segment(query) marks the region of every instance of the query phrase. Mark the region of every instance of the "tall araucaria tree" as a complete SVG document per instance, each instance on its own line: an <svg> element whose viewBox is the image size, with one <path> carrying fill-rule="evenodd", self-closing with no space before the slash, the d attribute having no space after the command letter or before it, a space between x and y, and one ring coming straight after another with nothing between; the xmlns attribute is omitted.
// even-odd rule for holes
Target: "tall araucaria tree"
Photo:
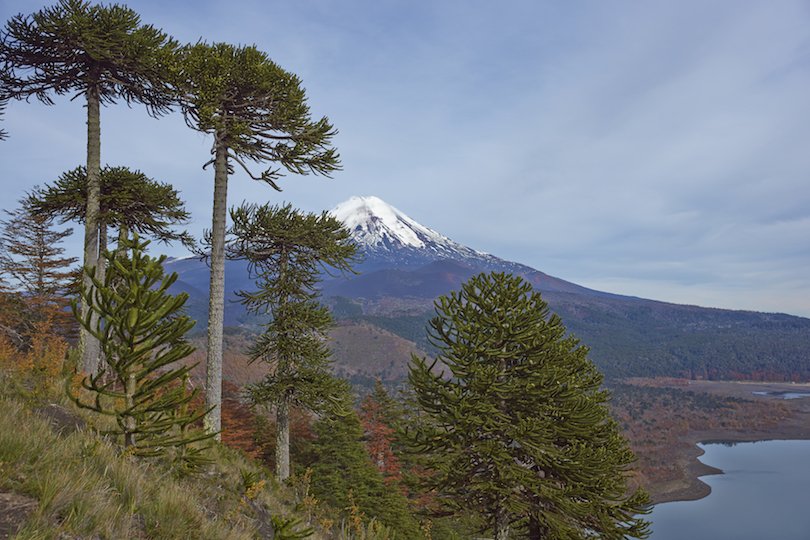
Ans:
<svg viewBox="0 0 810 540"><path fill-rule="evenodd" d="M412 428L407 433L416 449L424 453L431 473L425 481L449 511L477 511L498 540L506 540L515 527L534 540L553 538L587 539L595 537L607 539L647 538L649 525L637 515L645 513L648 500L644 491L630 492L628 481L634 456L607 409L608 393L601 388L602 376L587 357L588 349L567 333L559 317L551 313L539 294L522 278L500 273L477 275L463 284L461 290L439 298L436 303L436 317L429 322L429 335L439 354L432 363L415 356L408 376L422 414L415 416ZM440 361L447 372L435 369Z"/></svg>
<svg viewBox="0 0 810 540"><path fill-rule="evenodd" d="M102 253L107 249L109 227L116 229L119 245L132 232L164 242L179 240L188 245L194 243L187 232L175 229L187 223L190 217L177 191L170 184L155 181L139 171L133 171L126 167L115 167L105 166L100 172L99 212L98 216L100 249ZM34 189L28 196L29 204L35 214L49 216L61 216L62 223L70 221L85 223L88 179L85 167L78 167L62 174L53 184Z"/></svg>
<svg viewBox="0 0 810 540"><path fill-rule="evenodd" d="M288 206L244 205L231 211L233 239L226 245L229 258L248 260L250 273L257 279L259 290L253 292L239 291L242 301L251 312L272 317L264 332L258 336L250 351L250 359L264 361L273 368L261 382L249 387L249 396L254 403L276 405L276 475L281 482L290 476L290 407L294 405L315 412L323 413L334 409L335 400L341 395L340 386L330 372L331 354L326 344L326 332L333 322L328 309L317 301L318 293L316 287L322 271L349 272L357 249L348 232L337 219L327 214L302 213Z"/></svg>
<svg viewBox="0 0 810 540"><path fill-rule="evenodd" d="M0 63L7 69L0 73L3 99L29 99L33 97L48 105L54 104L53 95L70 95L74 98L85 97L87 110L87 146L86 167L88 182L83 265L87 268L94 267L103 273L104 260L100 257L98 224L100 181L100 107L122 100L128 104L143 103L150 115L157 116L168 111L176 96L167 81L177 44L159 29L141 23L139 15L127 7L119 5L94 5L82 0L61 0L58 4L29 15L17 15L8 21L1 34ZM82 331L82 370L92 374L98 370L99 344L88 332ZM85 275L84 286L91 286L90 276ZM91 313L89 306L82 304L82 313Z"/></svg>
<svg viewBox="0 0 810 540"><path fill-rule="evenodd" d="M277 181L282 175L282 170L297 174L315 173L327 176L339 168L339 156L330 143L336 131L326 117L313 121L300 79L271 61L266 54L252 46L237 47L223 43L199 43L182 48L177 81L182 90L182 107L187 123L192 129L213 135L212 158L203 167L214 164L214 186L210 262L211 266L208 329L206 404L213 409L206 419L206 428L213 433L220 430L223 322L224 312L224 272L228 177L237 163L252 179L262 181L280 192ZM248 163L266 164L271 167L258 174L252 173Z"/></svg>

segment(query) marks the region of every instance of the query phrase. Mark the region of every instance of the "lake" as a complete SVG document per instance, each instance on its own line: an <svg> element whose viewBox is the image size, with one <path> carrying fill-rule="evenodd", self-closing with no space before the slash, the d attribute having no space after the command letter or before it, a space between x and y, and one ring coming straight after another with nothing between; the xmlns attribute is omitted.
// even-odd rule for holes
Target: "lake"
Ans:
<svg viewBox="0 0 810 540"><path fill-rule="evenodd" d="M732 446L721 444L700 445L705 452L700 461L723 470L725 474L702 477L701 480L711 486L712 492L708 497L695 501L665 503L657 505L649 518L653 523L651 540L810 540L810 441L766 441L753 443L739 443Z"/></svg>
<svg viewBox="0 0 810 540"><path fill-rule="evenodd" d="M792 392L780 391L776 392L770 391L756 391L751 393L754 395L763 396L780 397L785 400L798 399L810 397L810 393L806 392Z"/></svg>

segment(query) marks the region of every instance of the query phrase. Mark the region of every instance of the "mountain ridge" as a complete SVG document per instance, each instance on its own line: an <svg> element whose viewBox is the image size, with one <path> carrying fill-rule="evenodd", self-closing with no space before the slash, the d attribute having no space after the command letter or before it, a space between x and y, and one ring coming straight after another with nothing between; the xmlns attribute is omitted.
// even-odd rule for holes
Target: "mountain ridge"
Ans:
<svg viewBox="0 0 810 540"><path fill-rule="evenodd" d="M434 298L458 289L463 282L476 273L495 270L520 275L539 290L553 311L561 316L567 328L591 348L591 357L607 376L675 376L691 378L771 378L777 380L810 380L810 319L791 315L676 304L598 291L547 274L533 268L464 246L417 222L377 197L354 197L334 207L331 213L349 228L364 260L356 266L360 274L336 277L324 274L321 289L323 299L332 309L337 319L347 324L374 325L413 343L413 353L431 352L425 337L425 325L433 313ZM203 322L207 314L208 268L197 259L177 259L166 262L166 270L180 273L175 289L190 292L189 313ZM234 292L255 287L243 261L227 261L225 325L256 328L261 320L245 313ZM335 362L352 371L351 345L343 336ZM396 362L407 363L411 355L400 348ZM382 339L367 332L354 332L358 339ZM390 366L391 358L379 357L378 364ZM361 350L381 350L362 345Z"/></svg>

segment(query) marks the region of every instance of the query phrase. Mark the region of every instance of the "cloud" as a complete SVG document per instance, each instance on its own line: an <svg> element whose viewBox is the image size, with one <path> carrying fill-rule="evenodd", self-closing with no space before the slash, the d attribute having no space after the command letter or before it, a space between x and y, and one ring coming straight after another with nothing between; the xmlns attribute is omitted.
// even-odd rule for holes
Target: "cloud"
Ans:
<svg viewBox="0 0 810 540"><path fill-rule="evenodd" d="M283 66L302 76L315 116L328 115L340 131L336 139L345 167L331 180L287 177L281 195L236 173L229 186L229 201L288 200L308 210L326 209L354 194L376 194L431 227L473 247L529 264L558 276L608 290L676 301L810 314L810 248L810 192L805 185L810 165L807 89L810 85L810 13L805 2L710 1L565 3L456 1L441 2L359 1L309 3L242 0L229 3L140 1L130 3L144 18L186 41L204 39L256 44ZM211 173L199 168L208 158L210 139L188 130L177 115L155 122L138 109L120 106L102 111L103 161L134 165L159 179L173 182L183 193L194 216L193 231L198 234L210 219ZM13 137L0 145L1 170L9 192L19 193L82 159L84 127L80 103L60 103L54 108L12 103L4 126ZM29 1L9 0L0 9L0 16L33 9Z"/></svg>

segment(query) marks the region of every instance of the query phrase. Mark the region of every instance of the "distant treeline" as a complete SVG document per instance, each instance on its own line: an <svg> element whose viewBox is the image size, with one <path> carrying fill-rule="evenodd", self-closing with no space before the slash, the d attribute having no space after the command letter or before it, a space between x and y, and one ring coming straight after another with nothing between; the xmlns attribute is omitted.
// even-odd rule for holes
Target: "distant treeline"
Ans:
<svg viewBox="0 0 810 540"><path fill-rule="evenodd" d="M719 310L710 310L680 306L669 311L657 311L639 300L637 306L622 313L586 306L550 296L549 302L567 324L570 331L591 349L591 358L607 378L668 376L694 379L808 381L810 377L810 320L790 316ZM432 314L397 316L364 315L345 309L336 314L338 319L370 323L415 343L420 349L431 352L432 348L426 338L425 328Z"/></svg>

